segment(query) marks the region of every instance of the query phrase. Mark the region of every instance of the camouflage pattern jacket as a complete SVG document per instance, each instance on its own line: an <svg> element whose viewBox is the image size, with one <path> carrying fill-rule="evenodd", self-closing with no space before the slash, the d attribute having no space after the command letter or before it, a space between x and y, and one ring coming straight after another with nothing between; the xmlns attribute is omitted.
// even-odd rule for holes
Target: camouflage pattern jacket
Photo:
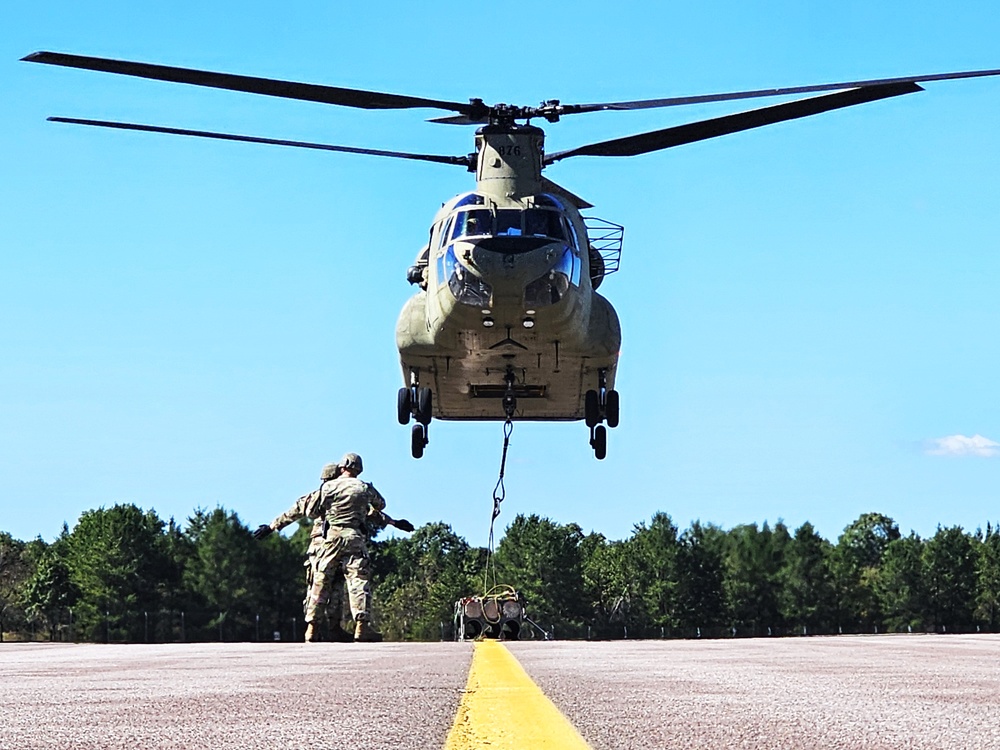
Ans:
<svg viewBox="0 0 1000 750"><path fill-rule="evenodd" d="M386 504L384 498L372 485L354 477L344 476L323 482L319 489L299 498L292 507L271 522L270 527L276 531L303 517L324 521L328 527L347 527L364 531L366 521L372 516L380 516Z"/></svg>

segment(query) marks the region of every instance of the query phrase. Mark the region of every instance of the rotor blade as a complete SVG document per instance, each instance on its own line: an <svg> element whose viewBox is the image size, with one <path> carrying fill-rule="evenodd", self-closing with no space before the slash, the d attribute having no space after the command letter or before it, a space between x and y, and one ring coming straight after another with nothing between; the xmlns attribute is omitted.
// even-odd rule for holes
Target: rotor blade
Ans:
<svg viewBox="0 0 1000 750"><path fill-rule="evenodd" d="M468 115L463 114L443 117L429 118L428 122L439 124L464 125L486 124L489 120L488 114L474 118Z"/></svg>
<svg viewBox="0 0 1000 750"><path fill-rule="evenodd" d="M906 83L913 83L994 76L1000 75L1000 69L921 75L882 79L767 89L705 95L605 103L574 105L559 105L559 115L612 110L631 110L674 106L755 98L872 87Z"/></svg>
<svg viewBox="0 0 1000 750"><path fill-rule="evenodd" d="M174 128L128 123L58 117L48 117L48 121L126 130L161 133L214 139L295 147L319 150L381 156L464 166L469 167L469 156L447 156L418 154L381 150L360 148L296 141L275 139Z"/></svg>
<svg viewBox="0 0 1000 750"><path fill-rule="evenodd" d="M813 115L841 108L924 90L914 82L868 87L794 101L717 118L592 144L546 155L545 165L572 156L633 156L780 122Z"/></svg>
<svg viewBox="0 0 1000 750"><path fill-rule="evenodd" d="M204 71L175 67L43 51L39 51L22 58L23 61L56 65L229 90L286 98L369 109L435 108L473 115L480 109L469 103L460 103L377 92Z"/></svg>

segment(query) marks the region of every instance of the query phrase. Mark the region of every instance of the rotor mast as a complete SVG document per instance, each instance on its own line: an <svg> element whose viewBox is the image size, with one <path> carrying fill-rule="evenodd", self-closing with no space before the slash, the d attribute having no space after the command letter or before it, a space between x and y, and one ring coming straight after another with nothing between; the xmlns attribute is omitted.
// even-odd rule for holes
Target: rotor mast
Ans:
<svg viewBox="0 0 1000 750"><path fill-rule="evenodd" d="M476 136L476 168L477 190L500 200L519 200L542 192L542 172L544 153L544 132L539 128L528 124L522 125L509 121L485 125L478 130Z"/></svg>

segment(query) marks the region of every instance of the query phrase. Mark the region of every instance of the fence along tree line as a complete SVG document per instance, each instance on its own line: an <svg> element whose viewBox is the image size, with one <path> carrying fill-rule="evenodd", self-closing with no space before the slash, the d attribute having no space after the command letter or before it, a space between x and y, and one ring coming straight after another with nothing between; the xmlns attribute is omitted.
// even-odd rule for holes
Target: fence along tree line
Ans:
<svg viewBox="0 0 1000 750"><path fill-rule="evenodd" d="M996 632L1000 627L1000 530L990 524L969 534L958 527L940 527L932 537L902 536L894 519L872 512L858 517L833 543L819 536L809 522L791 532L782 522L740 525L728 530L697 522L681 532L665 512L635 526L629 539L615 540L534 515L515 517L498 546L495 559L499 579L524 593L530 618L560 638L714 637L892 632ZM223 508L195 511L183 527L133 505L117 505L84 512L72 531L65 525L55 542L17 540L0 531L0 631L5 638L124 642L299 639L302 632L303 562L309 527L257 542L236 514ZM387 637L404 641L452 638L452 607L460 597L482 592L485 549L470 546L442 522L419 527L411 536L372 541L376 618Z"/></svg>

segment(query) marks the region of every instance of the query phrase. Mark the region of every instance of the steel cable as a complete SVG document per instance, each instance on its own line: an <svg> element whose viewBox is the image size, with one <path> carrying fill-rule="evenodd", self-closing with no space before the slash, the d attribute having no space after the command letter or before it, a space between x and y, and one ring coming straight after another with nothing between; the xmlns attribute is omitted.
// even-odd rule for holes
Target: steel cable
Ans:
<svg viewBox="0 0 1000 750"><path fill-rule="evenodd" d="M483 588L484 592L494 589L498 586L494 559L494 530L495 522L501 511L501 505L505 497L504 477L506 460L513 426L513 421L509 418L505 421L503 430L504 438L498 481L493 492L493 507L489 531L487 556L484 574L484 583ZM492 573L493 586L488 585Z"/></svg>

